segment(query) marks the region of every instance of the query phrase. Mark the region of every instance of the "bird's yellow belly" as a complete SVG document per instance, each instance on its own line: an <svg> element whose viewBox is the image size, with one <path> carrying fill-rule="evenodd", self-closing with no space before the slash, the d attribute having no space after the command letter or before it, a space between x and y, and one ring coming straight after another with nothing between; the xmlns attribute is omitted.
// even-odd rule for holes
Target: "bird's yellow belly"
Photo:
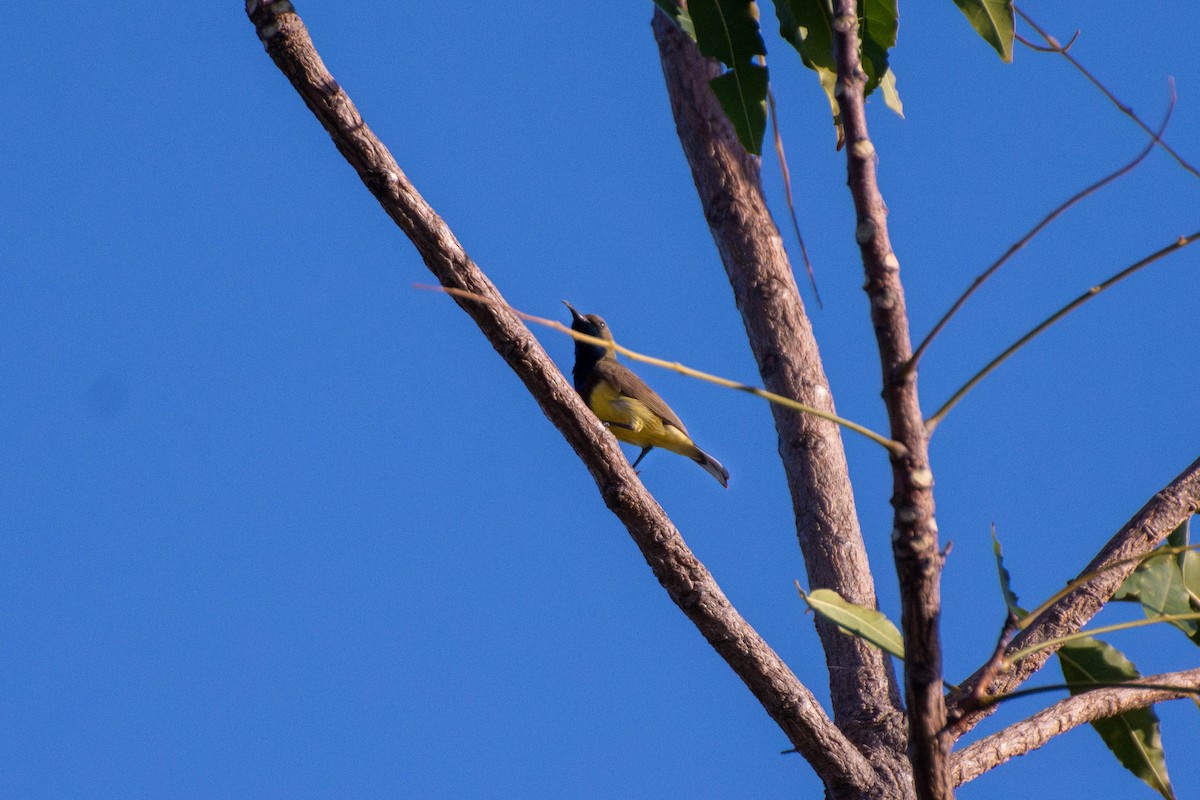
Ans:
<svg viewBox="0 0 1200 800"><path fill-rule="evenodd" d="M693 458L698 451L696 446L686 434L664 420L639 400L621 394L607 382L601 381L593 389L588 400L589 406L600 420L609 424L609 429L618 440L641 447L659 447Z"/></svg>

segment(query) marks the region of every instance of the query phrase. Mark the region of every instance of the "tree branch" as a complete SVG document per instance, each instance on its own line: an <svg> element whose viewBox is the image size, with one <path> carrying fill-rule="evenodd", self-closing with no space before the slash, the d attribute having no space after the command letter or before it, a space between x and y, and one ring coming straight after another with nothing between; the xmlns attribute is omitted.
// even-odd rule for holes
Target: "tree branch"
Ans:
<svg viewBox="0 0 1200 800"><path fill-rule="evenodd" d="M1167 700L1188 697L1200 689L1200 668L1184 671L1151 676L1128 682L1129 687L1144 684L1178 686L1181 690L1120 688L1097 689L1067 698L1026 719L1009 726L964 748L952 757L952 780L956 787L1010 760L1039 748L1056 736L1080 725Z"/></svg>
<svg viewBox="0 0 1200 800"><path fill-rule="evenodd" d="M884 399L891 427L891 438L907 447L907 456L892 456L894 523L892 539L902 603L902 626L905 642L905 684L909 729L909 748L917 795L924 800L942 800L953 797L948 768L949 738L941 735L946 722L939 623L941 559L932 491L933 477L928 458L928 439L919 404L916 370L904 369L913 354L898 259L891 247L887 227L887 210L876 181L877 156L867 129L864 98L865 75L861 67L857 0L835 0L833 27L837 80L835 91L841 109L846 138L848 182L857 213L856 239L860 245L872 317L881 359Z"/></svg>
<svg viewBox="0 0 1200 800"><path fill-rule="evenodd" d="M1079 575L1100 571L1093 579L1084 583L1049 607L1008 646L1006 654L1078 631L1096 614L1138 564L1137 557L1150 552L1174 530L1200 508L1200 459L1196 459L1166 487L1151 498L1110 540ZM984 693L994 695L1011 692L1038 670L1053 654L1053 650L1042 650L1016 663L1011 670L996 677L990 686L976 689L983 670L978 671L965 681L951 699L951 719L957 718L969 705L969 696ZM954 721L955 736L966 732L995 709L995 705L981 710L971 710ZM1108 570L1104 568L1120 561L1125 562Z"/></svg>
<svg viewBox="0 0 1200 800"><path fill-rule="evenodd" d="M464 251L448 227L416 191L388 151L366 125L349 98L326 69L303 24L288 1L266 2L247 0L246 11L271 58L290 81L370 191L419 251L428 267L443 286L465 290L498 301L494 303L458 301L530 391L545 414L571 444L590 471L608 508L622 521L668 594L750 689L827 786L839 787L843 792L864 791L877 780L869 763L826 716L816 699L728 601L710 574L689 550L678 531L637 478L614 439L587 408L527 328L503 305L498 291Z"/></svg>
<svg viewBox="0 0 1200 800"><path fill-rule="evenodd" d="M706 218L726 270L764 385L771 391L832 412L834 405L815 341L781 237L762 195L758 160L745 152L708 84L719 72L719 65L701 55L693 41L657 10L653 25L680 142L688 160ZM780 452L789 485L799 539L810 588L832 588L851 602L875 608L877 601L855 508L841 437L835 426L811 416L773 405ZM815 620L829 666L832 704L838 726L869 755L894 788L909 785L907 766L902 757L906 747L899 697L889 658L858 638L846 636L825 619Z"/></svg>

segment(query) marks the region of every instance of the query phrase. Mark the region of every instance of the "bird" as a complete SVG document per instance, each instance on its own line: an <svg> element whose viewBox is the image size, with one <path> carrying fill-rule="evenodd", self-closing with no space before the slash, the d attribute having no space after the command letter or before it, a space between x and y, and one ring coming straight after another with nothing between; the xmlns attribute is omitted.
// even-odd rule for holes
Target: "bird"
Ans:
<svg viewBox="0 0 1200 800"><path fill-rule="evenodd" d="M662 398L632 371L617 361L615 350L599 345L575 340L575 363L572 373L575 388L588 406L609 429L618 440L641 447L642 451L632 465L634 469L655 446L690 458L714 477L723 487L728 488L729 473L718 461L695 444L683 423ZM572 330L611 342L615 341L606 321L596 314L583 315L567 302L563 302L572 313Z"/></svg>

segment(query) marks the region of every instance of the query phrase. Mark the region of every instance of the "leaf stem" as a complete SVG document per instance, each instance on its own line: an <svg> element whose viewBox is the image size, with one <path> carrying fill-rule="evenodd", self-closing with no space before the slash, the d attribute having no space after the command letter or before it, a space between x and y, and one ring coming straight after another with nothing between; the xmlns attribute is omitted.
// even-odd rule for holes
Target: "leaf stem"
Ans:
<svg viewBox="0 0 1200 800"><path fill-rule="evenodd" d="M1141 620L1137 620L1100 627L1088 630L1083 630L1064 636L1052 638L1018 650L1008 656L1006 666L1010 666L1031 654L1043 650L1049 649L1068 642L1105 633L1163 623L1192 620L1200 620L1200 611L1179 614L1159 615Z"/></svg>

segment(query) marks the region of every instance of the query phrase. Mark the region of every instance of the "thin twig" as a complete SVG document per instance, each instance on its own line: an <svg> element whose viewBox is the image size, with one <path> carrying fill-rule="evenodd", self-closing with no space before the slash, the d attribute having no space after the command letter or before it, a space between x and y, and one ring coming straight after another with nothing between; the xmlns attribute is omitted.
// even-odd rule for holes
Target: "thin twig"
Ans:
<svg viewBox="0 0 1200 800"><path fill-rule="evenodd" d="M776 102L772 91L768 86L767 95L774 139L774 143L780 167L790 219L799 245L805 266L818 307L823 309L823 305L815 279L815 275L799 225L794 203L789 169L778 124Z"/></svg>
<svg viewBox="0 0 1200 800"><path fill-rule="evenodd" d="M1043 46L1035 44L1019 34L1014 33L1014 38L1028 48L1038 52L1049 53L1065 53L1071 48L1080 35L1080 30L1077 30L1066 45Z"/></svg>
<svg viewBox="0 0 1200 800"><path fill-rule="evenodd" d="M450 287L414 284L414 288L443 292L462 299L501 306L523 320L545 326L566 334L576 340L606 347L637 361L673 371L686 376L745 392L772 402L837 424L861 435L879 444L897 455L904 454L903 445L857 423L826 411L762 389L688 367L680 363L645 355L629 349L617 343L578 332L560 322L519 311L502 301Z"/></svg>
<svg viewBox="0 0 1200 800"><path fill-rule="evenodd" d="M1014 5L1014 11L1050 45L1052 51L1061 55L1096 87L1123 113L1129 117L1149 135L1153 135L1152 129L1127 105L1123 103L1102 83L1063 47L1059 44L1057 40L1043 29L1020 8ZM1200 171L1186 160L1165 141L1159 139L1157 144L1168 153L1185 169L1197 177L1200 177Z"/></svg>
<svg viewBox="0 0 1200 800"><path fill-rule="evenodd" d="M1022 249L1038 234L1067 210L1090 195L1136 168L1153 149L1168 125L1176 102L1175 83L1171 82L1170 96L1167 110L1161 125L1151 141L1128 163L1096 182L1078 192L1054 209L1020 239L1008 248L1003 255L976 278L924 338L905 367L906 374L916 368L922 356L933 340L976 291L1015 254Z"/></svg>
<svg viewBox="0 0 1200 800"><path fill-rule="evenodd" d="M1009 666L1034 653L1046 650L1056 650L1063 644L1080 639L1106 633L1158 624L1188 621L1200 619L1200 612L1188 612L1190 613L1166 614L1079 631L1059 637L1050 638L1008 654L1006 661Z"/></svg>
<svg viewBox="0 0 1200 800"><path fill-rule="evenodd" d="M1034 695L1060 691L1070 691L1075 694L1102 689L1127 689L1141 691L1154 690L1178 693L1182 696L1200 695L1200 687L1192 687L1184 685L1164 683L1148 683L1141 679L1136 679L1136 684L1133 680L1119 681L1094 681L1048 684L1025 688L987 698L988 702L992 705Z"/></svg>
<svg viewBox="0 0 1200 800"><path fill-rule="evenodd" d="M1138 261L1099 284L1092 287L1025 334L979 371L958 390L926 421L927 429L931 434L948 413L973 388L1013 354L1041 333L1070 313L1107 289L1160 259L1191 244L1200 238L1200 230L1185 237L1181 237L1173 243Z"/></svg>

